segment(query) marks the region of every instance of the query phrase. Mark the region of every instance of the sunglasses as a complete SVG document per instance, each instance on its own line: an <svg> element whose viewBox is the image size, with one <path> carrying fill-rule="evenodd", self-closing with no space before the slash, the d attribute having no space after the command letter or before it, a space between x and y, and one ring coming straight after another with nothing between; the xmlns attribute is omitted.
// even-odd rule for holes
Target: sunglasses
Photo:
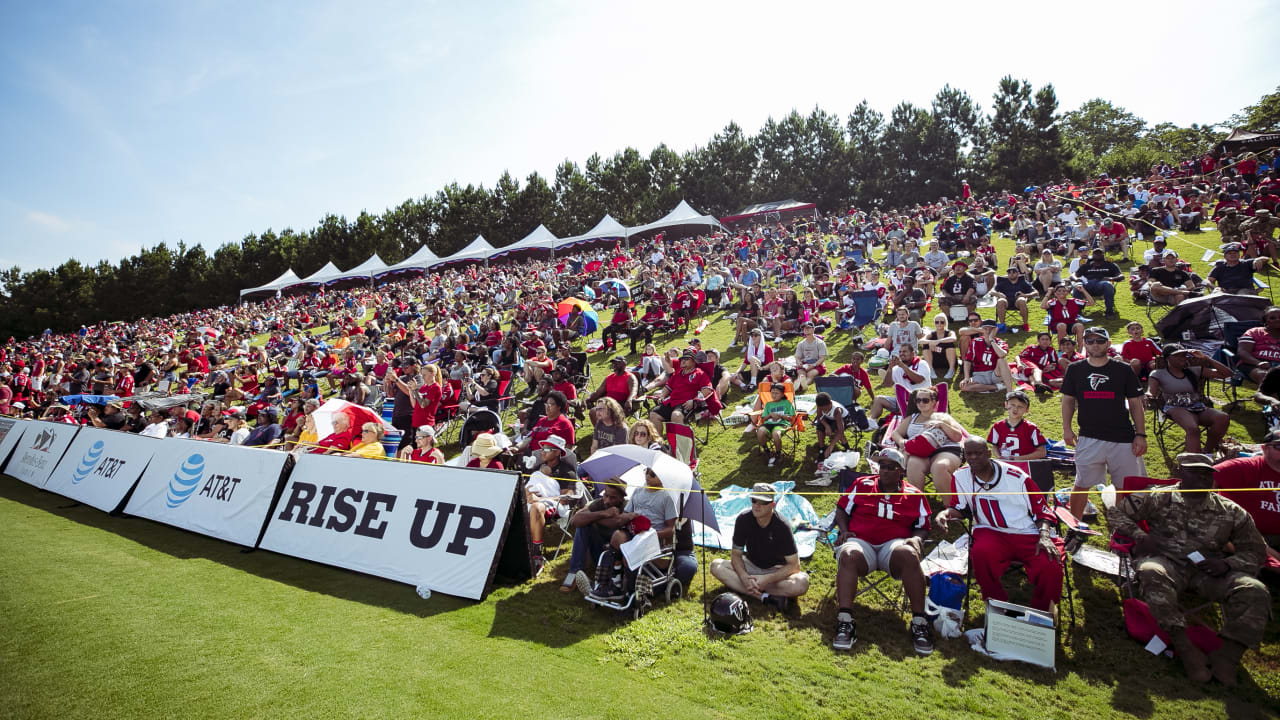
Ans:
<svg viewBox="0 0 1280 720"><path fill-rule="evenodd" d="M771 504L771 501L766 501L752 498L750 503L753 505L766 505Z"/></svg>
<svg viewBox="0 0 1280 720"><path fill-rule="evenodd" d="M922 404L930 404L936 401L932 398L924 397L920 397L915 399L915 403L919 405Z"/></svg>
<svg viewBox="0 0 1280 720"><path fill-rule="evenodd" d="M1100 338L1088 338L1084 340L1084 344L1089 345L1098 345L1107 344L1110 342L1108 340Z"/></svg>
<svg viewBox="0 0 1280 720"><path fill-rule="evenodd" d="M934 324L937 325L945 325L947 321L943 320L935 320Z"/></svg>

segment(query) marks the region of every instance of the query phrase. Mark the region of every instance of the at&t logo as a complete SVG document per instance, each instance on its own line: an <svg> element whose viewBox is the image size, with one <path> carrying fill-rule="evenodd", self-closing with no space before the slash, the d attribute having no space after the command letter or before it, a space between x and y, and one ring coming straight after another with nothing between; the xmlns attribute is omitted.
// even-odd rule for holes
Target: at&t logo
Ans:
<svg viewBox="0 0 1280 720"><path fill-rule="evenodd" d="M94 443L86 452L74 473L72 479L72 484L78 484L86 478L94 469L101 457L104 451L105 445L104 441L99 440Z"/></svg>
<svg viewBox="0 0 1280 720"><path fill-rule="evenodd" d="M205 467L204 458L198 452L190 456L175 473L169 484L166 499L167 506L172 509L181 506L195 491L202 477Z"/></svg>

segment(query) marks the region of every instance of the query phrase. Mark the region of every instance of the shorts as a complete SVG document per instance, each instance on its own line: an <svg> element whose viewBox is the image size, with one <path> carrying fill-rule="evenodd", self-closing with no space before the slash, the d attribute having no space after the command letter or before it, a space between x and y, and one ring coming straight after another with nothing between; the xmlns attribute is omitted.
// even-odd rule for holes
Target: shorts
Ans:
<svg viewBox="0 0 1280 720"><path fill-rule="evenodd" d="M674 411L681 407L678 405L668 405L664 403L657 406L652 411L665 421L671 421ZM693 404L693 412L706 408L706 401L695 400ZM691 420L692 418L687 416L685 420ZM686 413L690 416L693 413Z"/></svg>
<svg viewBox="0 0 1280 720"><path fill-rule="evenodd" d="M902 414L896 397L884 396L877 396L893 414Z"/></svg>
<svg viewBox="0 0 1280 720"><path fill-rule="evenodd" d="M971 373L971 378L972 382L982 385L992 385L1003 390L1003 383L998 377L994 371L979 371Z"/></svg>
<svg viewBox="0 0 1280 720"><path fill-rule="evenodd" d="M812 368L817 371L819 376L826 375L825 363L819 363Z"/></svg>
<svg viewBox="0 0 1280 720"><path fill-rule="evenodd" d="M766 568L761 568L755 564L744 554L743 559L744 565L749 575L756 576L766 575L774 572L784 566L777 565Z"/></svg>
<svg viewBox="0 0 1280 720"><path fill-rule="evenodd" d="M833 549L833 555L838 558L841 551L846 547L852 545L867 563L868 573L879 571L889 572L890 558L893 551L906 542L906 538L896 538L877 545L872 544L860 538L847 538L845 543Z"/></svg>
<svg viewBox="0 0 1280 720"><path fill-rule="evenodd" d="M1145 476L1146 472L1143 457L1133 455L1131 444L1106 441L1089 437L1079 437L1076 447L1075 463L1077 474L1074 484L1075 488L1090 488L1106 483L1108 473L1112 483L1118 489L1124 489L1124 478L1131 476Z"/></svg>

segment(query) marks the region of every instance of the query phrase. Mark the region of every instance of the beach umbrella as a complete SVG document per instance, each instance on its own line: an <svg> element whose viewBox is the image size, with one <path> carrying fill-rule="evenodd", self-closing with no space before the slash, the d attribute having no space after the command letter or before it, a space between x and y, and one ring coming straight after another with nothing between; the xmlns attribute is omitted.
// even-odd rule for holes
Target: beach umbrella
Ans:
<svg viewBox="0 0 1280 720"><path fill-rule="evenodd" d="M584 336L593 334L599 326L598 314L586 300L574 297L570 297L557 303L556 313L562 325L567 325L570 312L576 307L581 310L584 322L583 331Z"/></svg>
<svg viewBox="0 0 1280 720"><path fill-rule="evenodd" d="M382 418L369 408L336 398L327 401L314 411L313 415L318 438L325 438L334 432L333 419L338 414L346 415L350 421L349 427L357 434L362 426L368 422L375 422L389 428Z"/></svg>
<svg viewBox="0 0 1280 720"><path fill-rule="evenodd" d="M596 482L603 482L615 476L627 484L629 490L645 485L644 472L646 468L651 468L671 495L682 516L702 523L719 533L719 527L709 501L688 465L663 452L635 445L625 444L612 446L598 451L579 464L579 470Z"/></svg>

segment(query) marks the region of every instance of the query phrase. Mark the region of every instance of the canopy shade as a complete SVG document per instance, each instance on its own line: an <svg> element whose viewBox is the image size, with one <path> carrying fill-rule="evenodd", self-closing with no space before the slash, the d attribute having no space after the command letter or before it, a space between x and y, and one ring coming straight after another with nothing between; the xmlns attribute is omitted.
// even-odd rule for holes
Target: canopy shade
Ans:
<svg viewBox="0 0 1280 720"><path fill-rule="evenodd" d="M496 251L480 234L466 247L454 254L436 261L433 266L469 261L484 262Z"/></svg>
<svg viewBox="0 0 1280 720"><path fill-rule="evenodd" d="M425 270L438 262L440 258L436 255L424 244L420 249L404 260L376 273L375 276L379 276L392 273L414 270Z"/></svg>
<svg viewBox="0 0 1280 720"><path fill-rule="evenodd" d="M1220 144L1220 148L1225 152L1233 154L1243 150L1256 151L1280 145L1280 133L1274 132L1268 133L1236 128Z"/></svg>
<svg viewBox="0 0 1280 720"><path fill-rule="evenodd" d="M335 266L332 262L327 262L323 267L314 273L293 283L290 283L288 287L292 287L297 285L318 284L323 284L337 279L343 274L341 270Z"/></svg>
<svg viewBox="0 0 1280 720"><path fill-rule="evenodd" d="M519 254L544 254L549 255L559 239L541 224L524 238L510 245L498 249L489 256L491 259Z"/></svg>
<svg viewBox="0 0 1280 720"><path fill-rule="evenodd" d="M291 285L299 283L300 279L292 269L288 269L280 276L270 282L260 286L241 290L239 295L243 297L246 295L258 293L273 293Z"/></svg>
<svg viewBox="0 0 1280 720"><path fill-rule="evenodd" d="M628 236L647 235L669 229L683 226L688 227L703 226L703 231L708 232L715 228L723 229L719 220L713 216L700 214L689 205L686 201L682 200L672 211L662 218L649 224L628 228L627 232Z"/></svg>
<svg viewBox="0 0 1280 720"><path fill-rule="evenodd" d="M758 216L777 215L780 220L803 214L811 214L816 208L815 203L806 203L789 199L783 201L758 203L747 206L734 215L722 217L721 221L726 224L748 220Z"/></svg>
<svg viewBox="0 0 1280 720"><path fill-rule="evenodd" d="M354 279L368 279L387 269L385 262L376 253L368 259L356 267L341 274L335 281Z"/></svg>
<svg viewBox="0 0 1280 720"><path fill-rule="evenodd" d="M591 230L581 235L569 237L558 240L554 246L556 250L563 248L608 240L616 241L624 239L627 235L627 229L610 215L606 214Z"/></svg>

